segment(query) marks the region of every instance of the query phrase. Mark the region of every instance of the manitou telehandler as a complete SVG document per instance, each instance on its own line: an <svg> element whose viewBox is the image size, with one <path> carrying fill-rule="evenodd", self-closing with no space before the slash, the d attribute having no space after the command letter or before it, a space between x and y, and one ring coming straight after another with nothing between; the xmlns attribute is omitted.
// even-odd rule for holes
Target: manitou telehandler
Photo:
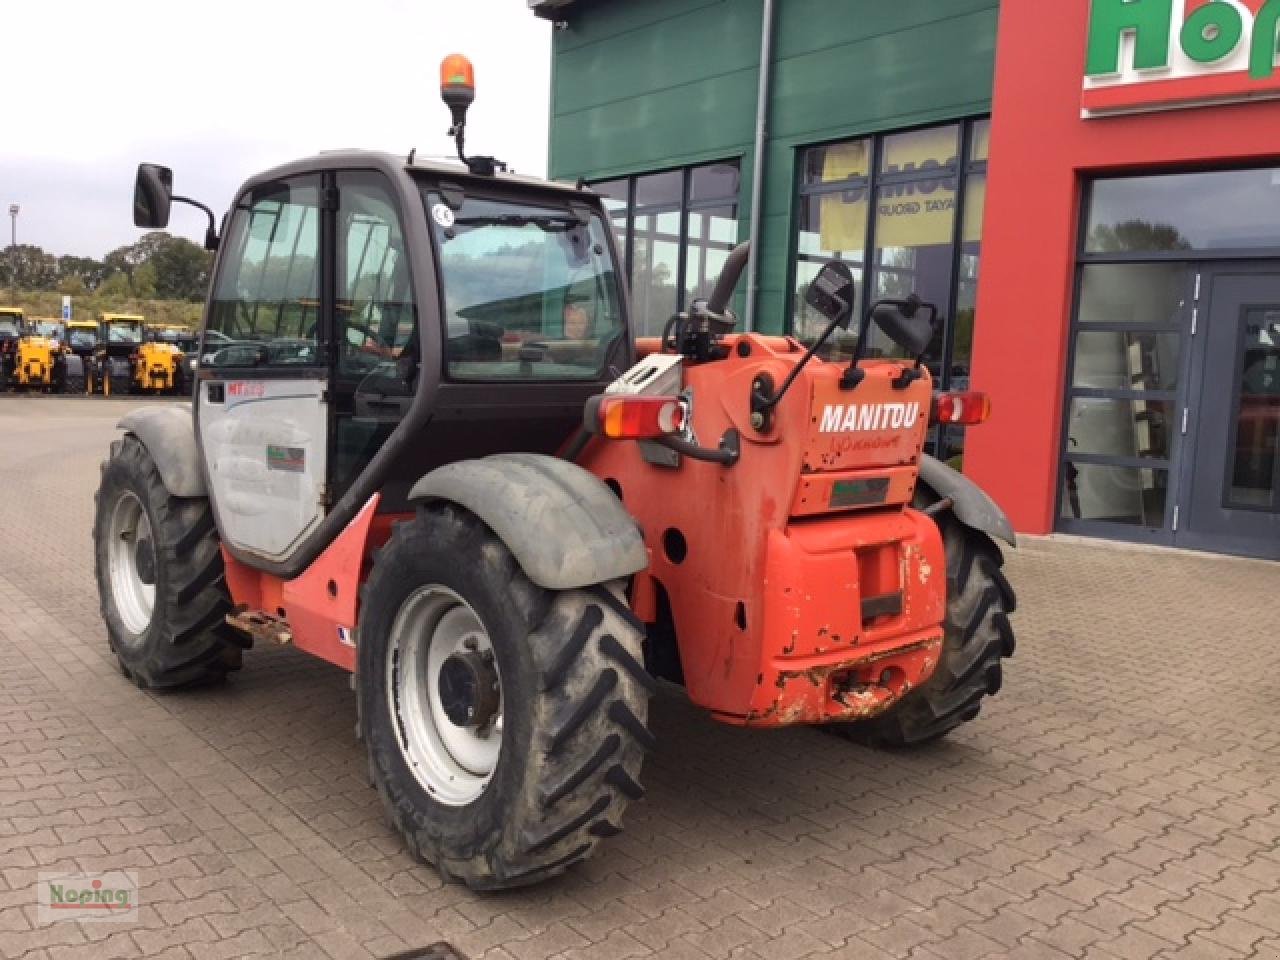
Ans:
<svg viewBox="0 0 1280 960"><path fill-rule="evenodd" d="M293 645L352 672L371 779L411 852L477 889L521 886L562 872L618 831L625 806L641 796L641 757L654 746L646 715L657 678L677 682L718 720L751 728L822 723L866 741L899 746L933 740L976 715L1015 646L1008 617L1015 605L995 540L1014 541L1007 519L973 483L921 452L931 421L978 423L987 413L980 394L936 395L919 357L931 338L933 311L913 298L860 311L853 362L825 362L816 352L855 313L855 284L843 263L827 263L806 297L830 322L817 343L737 331L729 299L748 258L745 246L731 254L711 298L672 318L661 341L634 342L616 245L602 198L588 188L508 175L493 158L464 156L462 124L474 91L469 63L452 56L443 69L461 167L356 151L326 153L253 176L236 195L221 239L209 229L217 253L192 406L151 407L128 414L103 466L95 515L96 573L109 642L125 675L142 687L171 687L224 677L254 640ZM143 163L134 193L135 224L164 229L174 197L169 169ZM860 355L873 322L903 348L903 359L863 360Z"/></svg>

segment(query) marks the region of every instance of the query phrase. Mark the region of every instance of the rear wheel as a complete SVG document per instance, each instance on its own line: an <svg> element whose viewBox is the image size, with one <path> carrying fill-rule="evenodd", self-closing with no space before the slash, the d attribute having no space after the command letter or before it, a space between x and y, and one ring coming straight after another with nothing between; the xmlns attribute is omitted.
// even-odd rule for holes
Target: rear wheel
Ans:
<svg viewBox="0 0 1280 960"><path fill-rule="evenodd" d="M653 741L645 725L653 682L642 666L642 628L616 593L606 586L552 593L531 584L505 546L475 516L453 507L428 510L398 527L377 560L363 595L357 681L361 731L369 750L371 774L392 822L413 854L478 890L519 886L554 876L589 855L601 838L617 834L624 807L642 794L638 779L644 753Z"/></svg>
<svg viewBox="0 0 1280 960"><path fill-rule="evenodd" d="M113 443L109 459L103 464L94 524L95 568L101 608L111 646L125 675L143 687L173 687L223 678L227 671L239 667L242 648L248 641L224 621L231 607L216 530L207 498L177 498L168 493L148 452L135 437L128 435Z"/></svg>
<svg viewBox="0 0 1280 960"><path fill-rule="evenodd" d="M985 535L960 523L948 510L939 517L946 555L948 592L943 648L939 662L930 679L908 694L885 714L856 723L835 725L832 730L860 742L878 746L903 747L929 743L979 715L983 698L996 694L1002 685L1002 659L1013 655L1016 641L1008 618L1016 606L1015 594L1001 570L1003 559L1000 549Z"/></svg>

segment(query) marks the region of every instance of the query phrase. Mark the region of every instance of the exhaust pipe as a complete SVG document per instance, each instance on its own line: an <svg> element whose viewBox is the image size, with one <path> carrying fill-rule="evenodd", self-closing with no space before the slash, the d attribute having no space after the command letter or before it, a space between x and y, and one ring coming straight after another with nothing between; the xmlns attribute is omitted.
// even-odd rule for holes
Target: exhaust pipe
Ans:
<svg viewBox="0 0 1280 960"><path fill-rule="evenodd" d="M734 248L729 255L706 307L707 311L716 315L723 315L749 259L750 242L743 242Z"/></svg>

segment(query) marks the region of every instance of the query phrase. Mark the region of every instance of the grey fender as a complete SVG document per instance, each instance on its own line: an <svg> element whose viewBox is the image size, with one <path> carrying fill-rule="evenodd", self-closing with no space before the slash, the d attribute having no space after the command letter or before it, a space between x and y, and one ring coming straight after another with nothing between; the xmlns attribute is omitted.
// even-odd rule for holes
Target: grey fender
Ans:
<svg viewBox="0 0 1280 960"><path fill-rule="evenodd" d="M169 493L179 497L207 497L206 485L200 467L190 406L157 406L139 409L127 415L119 422L118 427L137 438L150 454Z"/></svg>
<svg viewBox="0 0 1280 960"><path fill-rule="evenodd" d="M599 478L565 460L538 454L500 454L478 459L460 461L437 468L418 481L410 492L410 500L425 504L442 501L454 503L476 515L504 542L528 577L537 585L551 591L578 588L630 576L648 566L648 555L637 524L610 489Z"/></svg>
<svg viewBox="0 0 1280 960"><path fill-rule="evenodd" d="M965 476L938 460L928 455L922 455L919 468L920 480L937 494L939 498L949 498L953 501L952 512L960 522L971 528L1016 546L1016 538L1012 525L1004 513L985 491Z"/></svg>

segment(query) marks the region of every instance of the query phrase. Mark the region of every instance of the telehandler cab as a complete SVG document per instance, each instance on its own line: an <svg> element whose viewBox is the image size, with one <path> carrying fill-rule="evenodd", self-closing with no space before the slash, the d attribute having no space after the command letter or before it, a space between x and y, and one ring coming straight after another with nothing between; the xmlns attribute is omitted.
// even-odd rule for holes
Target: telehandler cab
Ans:
<svg viewBox="0 0 1280 960"><path fill-rule="evenodd" d="M1015 645L1008 618L1015 605L995 540L1014 541L1008 522L980 489L922 452L930 421L978 423L987 413L980 394L932 396L930 372L917 360L930 340L932 311L914 299L879 304L858 319L860 352L873 322L904 348L907 359L829 363L791 337L737 333L729 299L748 258L745 246L732 253L712 297L672 319L661 341L633 342L618 254L602 199L589 189L506 174L493 158L464 156L463 121L474 91L469 63L451 56L442 70L462 167L347 150L298 161L252 177L236 196L217 250L192 407L151 407L127 415L102 470L93 531L102 614L123 674L144 687L171 687L224 677L254 640L293 645L351 671L371 780L411 852L477 889L524 885L561 873L619 830L623 809L639 796L642 755L654 746L646 711L658 677L673 681L722 722L757 727L820 723L868 741L898 746L933 740L976 715ZM847 266L832 261L813 284L807 300L831 320L823 339L852 322L856 290ZM173 198L170 170L143 163L135 190L135 224L165 228Z"/></svg>

